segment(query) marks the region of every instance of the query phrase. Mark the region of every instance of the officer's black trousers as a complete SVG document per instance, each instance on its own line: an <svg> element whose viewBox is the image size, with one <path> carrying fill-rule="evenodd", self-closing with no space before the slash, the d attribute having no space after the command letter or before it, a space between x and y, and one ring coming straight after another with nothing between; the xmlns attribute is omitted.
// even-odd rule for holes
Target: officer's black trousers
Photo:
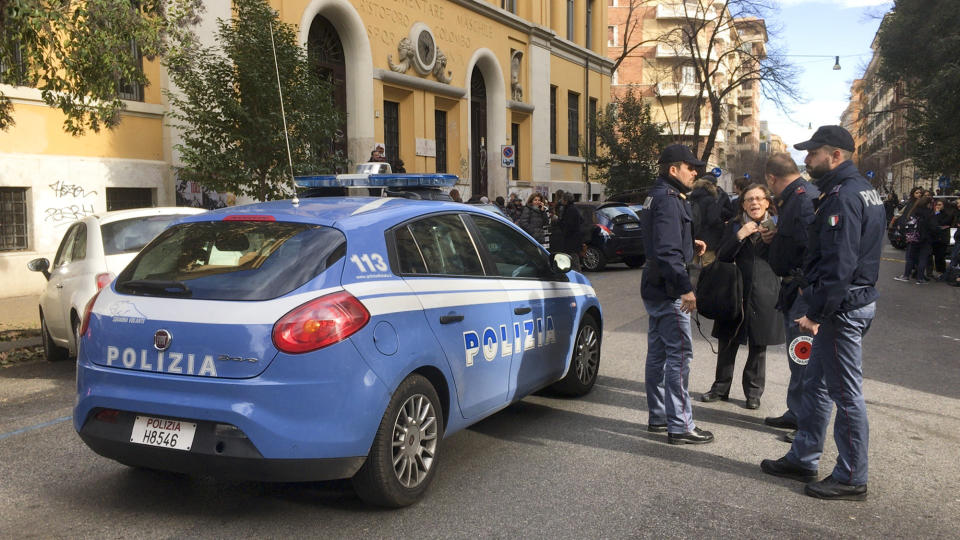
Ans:
<svg viewBox="0 0 960 540"><path fill-rule="evenodd" d="M765 382L765 361L766 345L756 345L750 342L748 346L748 357L743 371L742 382L745 397L759 399L763 393ZM732 382L737 352L740 345L735 339L731 341L720 339L718 344L719 348L715 378L712 389L716 393L722 396L728 396Z"/></svg>

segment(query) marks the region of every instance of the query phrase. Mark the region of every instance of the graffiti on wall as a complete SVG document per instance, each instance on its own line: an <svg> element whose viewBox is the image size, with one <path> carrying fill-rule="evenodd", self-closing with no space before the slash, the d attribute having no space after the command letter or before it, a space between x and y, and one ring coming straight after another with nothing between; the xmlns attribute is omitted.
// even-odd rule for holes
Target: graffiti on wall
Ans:
<svg viewBox="0 0 960 540"><path fill-rule="evenodd" d="M47 186L52 190L57 201L56 205L44 209L44 222L59 224L71 223L94 213L93 201L96 200L97 192L92 190L88 191L79 185L66 183L59 180Z"/></svg>

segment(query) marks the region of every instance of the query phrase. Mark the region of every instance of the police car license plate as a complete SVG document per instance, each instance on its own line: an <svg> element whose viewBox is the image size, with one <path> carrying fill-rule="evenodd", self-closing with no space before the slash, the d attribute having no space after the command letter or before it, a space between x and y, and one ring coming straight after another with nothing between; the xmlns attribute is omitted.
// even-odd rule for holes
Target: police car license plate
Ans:
<svg viewBox="0 0 960 540"><path fill-rule="evenodd" d="M640 225L636 223L628 223L624 225L624 229L627 230L632 230L636 229L640 227Z"/></svg>
<svg viewBox="0 0 960 540"><path fill-rule="evenodd" d="M141 444L173 449L189 451L195 434L196 423L144 416L136 416L131 435L130 442Z"/></svg>

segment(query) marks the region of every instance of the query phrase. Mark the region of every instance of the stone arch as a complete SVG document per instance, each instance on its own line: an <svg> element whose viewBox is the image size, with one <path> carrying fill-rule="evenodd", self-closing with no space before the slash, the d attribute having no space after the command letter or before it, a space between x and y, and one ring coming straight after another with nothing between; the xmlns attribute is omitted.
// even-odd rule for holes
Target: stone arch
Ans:
<svg viewBox="0 0 960 540"><path fill-rule="evenodd" d="M471 86L471 76L475 66L483 76L486 89L486 114L487 151L486 155L488 176L488 196L492 201L497 195L507 197L506 172L500 166L499 154L501 145L506 144L506 85L502 67L496 56L490 49L482 48L474 52L464 71L465 82L463 86L469 90ZM468 153L471 157L470 171L474 170L474 149L470 148ZM468 125L469 133L473 134L473 125ZM467 100L469 103L471 96L467 95Z"/></svg>
<svg viewBox="0 0 960 540"><path fill-rule="evenodd" d="M346 115L348 139L347 144L348 157L354 163L365 161L374 142L373 59L365 27L359 14L348 0L311 0L304 10L300 20L298 38L302 47L307 48L310 29L315 17L322 15L336 30L343 48L346 70Z"/></svg>

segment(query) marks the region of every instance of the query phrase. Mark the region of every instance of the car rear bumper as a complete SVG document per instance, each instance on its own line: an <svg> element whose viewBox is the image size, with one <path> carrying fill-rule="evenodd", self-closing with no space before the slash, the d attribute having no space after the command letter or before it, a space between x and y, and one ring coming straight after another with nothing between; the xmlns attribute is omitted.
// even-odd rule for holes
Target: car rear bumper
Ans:
<svg viewBox="0 0 960 540"><path fill-rule="evenodd" d="M129 466L241 480L292 482L299 481L314 481L352 477L365 461L365 456L310 459L265 459L243 432L231 426L203 421L197 422L197 429L190 450L177 450L131 443L130 436L136 414L124 411L111 421L100 420L95 414L103 409L95 409L79 432L81 439L96 453Z"/></svg>
<svg viewBox="0 0 960 540"><path fill-rule="evenodd" d="M219 379L138 371L92 364L83 353L77 369L77 397L74 413L74 428L95 452L126 464L150 468L271 480L312 480L351 476L367 454L391 394L359 355L353 344L345 341L324 350L324 355L279 355L261 375L248 379ZM130 442L133 419L138 415L197 422L196 445L188 451L154 447ZM119 411L116 423L112 424L96 419L96 413L104 408ZM218 432L232 427L238 436L233 438Z"/></svg>
<svg viewBox="0 0 960 540"><path fill-rule="evenodd" d="M607 239L603 246L604 255L609 259L619 259L625 257L639 256L644 255L644 249L641 237L615 237Z"/></svg>

